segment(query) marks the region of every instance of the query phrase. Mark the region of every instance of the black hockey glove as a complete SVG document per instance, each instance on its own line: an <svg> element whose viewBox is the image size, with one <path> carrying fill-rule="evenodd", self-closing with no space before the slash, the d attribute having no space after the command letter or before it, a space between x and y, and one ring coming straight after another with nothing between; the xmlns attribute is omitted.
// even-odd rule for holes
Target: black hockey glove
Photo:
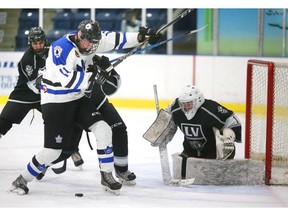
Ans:
<svg viewBox="0 0 288 216"><path fill-rule="evenodd" d="M90 77L90 81L95 81L97 84L102 85L104 84L109 77L110 73L108 73L104 70L103 70L97 65L96 65L92 64L94 65L88 65L87 72L92 72L92 76Z"/></svg>
<svg viewBox="0 0 288 216"><path fill-rule="evenodd" d="M138 41L141 43L142 42L147 38L145 37L149 37L149 38L148 42L152 45L157 43L163 36L161 33L156 34L156 30L148 28L149 27L139 27Z"/></svg>
<svg viewBox="0 0 288 216"><path fill-rule="evenodd" d="M93 63L93 65L98 65L100 68L105 70L106 69L111 66L111 64L108 57L104 56L104 55L100 57L101 56L95 55L94 55L92 59Z"/></svg>

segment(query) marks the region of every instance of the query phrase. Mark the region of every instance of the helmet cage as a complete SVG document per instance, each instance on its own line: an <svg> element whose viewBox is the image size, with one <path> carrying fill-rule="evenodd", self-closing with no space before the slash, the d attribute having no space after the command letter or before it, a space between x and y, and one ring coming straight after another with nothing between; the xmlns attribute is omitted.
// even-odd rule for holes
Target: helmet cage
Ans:
<svg viewBox="0 0 288 216"><path fill-rule="evenodd" d="M84 20L78 25L78 29L77 33L79 37L79 38L76 42L77 47L78 47L81 54L85 55L89 55L95 52L99 45L99 43L102 37L100 27L98 22L96 21L88 20ZM93 43L92 47L90 50L82 49L79 45L80 40L84 40L84 39L88 40L91 43Z"/></svg>
<svg viewBox="0 0 288 216"><path fill-rule="evenodd" d="M45 32L41 27L33 27L29 30L28 37L28 44L30 49L35 53L41 57L43 57L43 56L45 52L45 46L47 45L47 41L46 37ZM44 41L44 44L43 49L40 50L36 52L33 48L32 46L32 42L37 42L39 41Z"/></svg>
<svg viewBox="0 0 288 216"><path fill-rule="evenodd" d="M28 44L31 45L31 42L39 41L43 40L46 44L46 36L44 30L40 27L33 27L29 30L28 37Z"/></svg>
<svg viewBox="0 0 288 216"><path fill-rule="evenodd" d="M183 89L181 94L178 99L178 102L180 107L182 111L186 116L186 117L188 120L192 119L195 115L200 106L204 103L204 98L203 94L199 91L199 89L194 86L188 85ZM191 101L192 105L188 110L186 104L187 103Z"/></svg>

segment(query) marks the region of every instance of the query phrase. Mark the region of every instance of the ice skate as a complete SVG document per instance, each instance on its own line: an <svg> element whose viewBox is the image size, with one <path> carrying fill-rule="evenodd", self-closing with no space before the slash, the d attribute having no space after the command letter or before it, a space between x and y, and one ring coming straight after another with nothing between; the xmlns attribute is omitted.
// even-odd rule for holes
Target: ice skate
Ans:
<svg viewBox="0 0 288 216"><path fill-rule="evenodd" d="M21 195L28 194L29 190L27 186L27 182L22 176L21 174L20 176L18 176L16 180L12 183L12 188L11 186L10 192L17 193L19 195Z"/></svg>
<svg viewBox="0 0 288 216"><path fill-rule="evenodd" d="M105 191L110 192L114 194L118 195L120 194L120 190L122 186L122 184L116 181L113 176L111 171L110 173L102 171L101 171L101 183Z"/></svg>
<svg viewBox="0 0 288 216"><path fill-rule="evenodd" d="M82 166L84 163L84 162L79 152L76 152L72 154L71 157L74 163L75 167L77 167L81 170L82 170Z"/></svg>
<svg viewBox="0 0 288 216"><path fill-rule="evenodd" d="M127 185L135 185L136 183L135 178L136 180L136 175L132 172L131 172L128 170L124 172L120 172L115 169L116 176L122 184Z"/></svg>

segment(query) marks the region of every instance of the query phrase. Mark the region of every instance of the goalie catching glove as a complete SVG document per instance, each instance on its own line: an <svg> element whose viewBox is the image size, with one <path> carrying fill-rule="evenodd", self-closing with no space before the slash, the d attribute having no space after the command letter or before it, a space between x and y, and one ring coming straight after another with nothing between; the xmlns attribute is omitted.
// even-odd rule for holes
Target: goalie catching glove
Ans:
<svg viewBox="0 0 288 216"><path fill-rule="evenodd" d="M149 38L148 43L152 45L157 43L163 36L161 33L155 33L157 32L153 29L151 29L147 27L141 27L139 28L138 41L141 43L146 40L147 36Z"/></svg>
<svg viewBox="0 0 288 216"><path fill-rule="evenodd" d="M235 143L234 145L235 139L235 134L233 130L229 128L224 128L221 136L219 129L214 128L216 139L218 157L216 158L224 160L228 158L233 152L235 149Z"/></svg>
<svg viewBox="0 0 288 216"><path fill-rule="evenodd" d="M104 56L100 57L100 56L95 55L92 60L93 60L93 64L88 65L87 72L92 72L93 74L90 79L90 81L95 81L97 84L102 85L106 82L110 75L110 71L108 68L111 67L112 67L108 57ZM109 72L105 70L109 70Z"/></svg>

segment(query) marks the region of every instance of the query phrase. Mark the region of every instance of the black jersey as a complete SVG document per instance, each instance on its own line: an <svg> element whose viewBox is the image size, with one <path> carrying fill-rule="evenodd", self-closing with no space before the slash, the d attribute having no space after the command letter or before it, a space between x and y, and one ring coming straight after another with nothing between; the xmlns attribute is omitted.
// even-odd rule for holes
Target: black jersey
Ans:
<svg viewBox="0 0 288 216"><path fill-rule="evenodd" d="M214 152L216 157L216 142L213 127L217 128L221 130L225 124L226 120L234 114L232 111L224 107L218 103L212 100L206 99L202 105L197 111L195 115L192 119L188 120L185 115L182 111L179 105L177 98L172 105L171 110L173 119L176 125L180 128L184 135L185 139L183 145L185 151L193 151L197 150L202 152L201 154L204 158L206 154L207 155L212 155L208 153ZM241 125L239 121L239 124L232 128L239 140L241 140Z"/></svg>
<svg viewBox="0 0 288 216"><path fill-rule="evenodd" d="M18 64L18 74L19 72L17 84L14 89L11 93L8 100L23 103L40 102L40 94L35 92L29 88L27 84L29 83L33 85L35 84L36 79L38 76L38 70L41 70L45 68L45 61L48 55L48 50L49 49L45 48L45 54L41 57L33 52L30 48L25 51L25 52L20 61Z"/></svg>

